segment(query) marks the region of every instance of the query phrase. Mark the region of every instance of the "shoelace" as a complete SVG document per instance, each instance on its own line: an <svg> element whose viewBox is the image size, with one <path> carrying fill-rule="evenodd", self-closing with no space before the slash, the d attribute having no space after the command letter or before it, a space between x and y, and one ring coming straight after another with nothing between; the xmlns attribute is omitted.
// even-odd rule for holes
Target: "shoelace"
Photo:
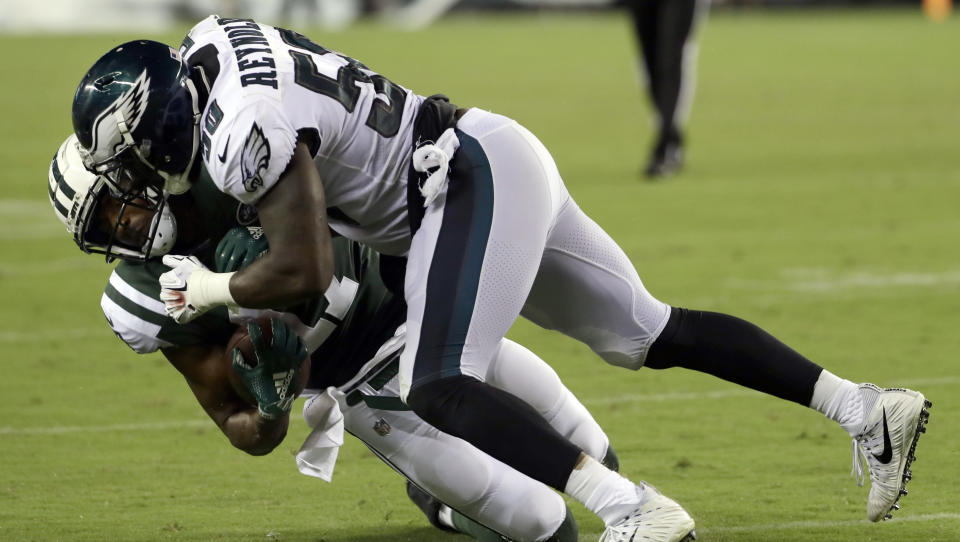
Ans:
<svg viewBox="0 0 960 542"><path fill-rule="evenodd" d="M866 476L863 465L865 462L868 467L872 484L876 484L880 479L880 474L875 468L871 468L867 454L867 450L863 447L859 446L859 442L855 437L852 441L853 457L853 463L851 475L855 476L859 487L863 487Z"/></svg>
<svg viewBox="0 0 960 542"><path fill-rule="evenodd" d="M630 521L617 526L618 528L614 530L610 528L605 529L605 530L598 542L625 542L632 539L633 531L631 530L627 533L622 532L623 529L628 529L635 526L643 521L640 516L638 516ZM631 537L627 539L628 534Z"/></svg>
<svg viewBox="0 0 960 542"><path fill-rule="evenodd" d="M635 512L614 525L608 525L598 542L624 542L628 540L622 530L630 528L646 520L645 515L646 514Z"/></svg>
<svg viewBox="0 0 960 542"><path fill-rule="evenodd" d="M851 472L851 475L855 476L859 487L863 487L865 480L865 475L863 467L863 462L867 461L866 453L859 445L858 439L852 439L853 459L853 464Z"/></svg>

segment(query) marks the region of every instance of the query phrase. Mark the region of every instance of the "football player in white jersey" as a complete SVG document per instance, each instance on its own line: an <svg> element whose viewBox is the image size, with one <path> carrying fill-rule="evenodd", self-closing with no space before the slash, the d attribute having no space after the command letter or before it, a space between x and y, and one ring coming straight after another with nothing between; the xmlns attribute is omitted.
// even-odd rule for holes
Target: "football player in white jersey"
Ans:
<svg viewBox="0 0 960 542"><path fill-rule="evenodd" d="M264 393L276 391L270 372L292 372L288 390L305 389L304 417L314 430L296 458L301 471L330 481L342 432L337 423L364 442L375 454L408 479L408 494L439 528L455 528L484 541L501 542L500 533L514 541L577 542L577 526L558 493L487 456L469 444L432 428L400 404L397 374L403 343L402 326L405 316L402 299L390 293L384 283L378 253L342 237L335 240L337 284L318 299L283 311L213 310L182 326L164 313L157 277L168 269L159 258L169 250L185 251L220 270L239 270L267 252L268 244L253 214L215 188L204 173L189 193L171 198L160 213L137 206L140 202L116 197L108 180L86 171L79 156L76 137L71 135L60 147L49 167L48 193L55 212L83 251L122 260L113 269L101 300L101 307L114 334L140 355L160 351L184 377L199 403L235 447L253 455L268 454L285 438L292 401L279 402ZM548 365L519 344L507 340L489 369L488 380L528 401L554 428L615 469L619 463L604 432ZM253 376L241 390L229 378L230 364L223 361L230 354L241 371L250 361L225 350L237 323L261 327L254 317L271 317L273 342L263 350L275 359L264 386ZM303 372L304 347L312 354L308 373Z"/></svg>
<svg viewBox="0 0 960 542"><path fill-rule="evenodd" d="M88 168L109 175L134 192L161 186L171 193L186 191L201 162L222 191L256 208L273 251L242 271L218 274L185 260L160 278L167 312L182 323L224 303L266 308L319 294L331 283L332 255L329 228L389 255L407 258L403 294L407 303L406 344L400 363L401 397L417 414L445 432L457 435L512 467L577 499L606 522L605 541L647 538L672 542L694 538L694 521L681 506L645 483L636 484L608 470L561 435L518 398L484 382L484 374L518 315L585 342L608 363L632 369L682 367L701 371L822 411L846 429L868 462L872 481L867 510L872 521L890 514L909 478L912 449L927 414L922 394L855 384L824 370L752 324L727 315L671 307L649 295L624 251L572 200L548 151L534 135L513 120L477 108L459 109L444 98L418 96L350 58L316 44L297 33L248 20L211 17L193 27L178 52L156 42L131 42L113 49L96 62L80 83L73 105L74 125Z"/></svg>

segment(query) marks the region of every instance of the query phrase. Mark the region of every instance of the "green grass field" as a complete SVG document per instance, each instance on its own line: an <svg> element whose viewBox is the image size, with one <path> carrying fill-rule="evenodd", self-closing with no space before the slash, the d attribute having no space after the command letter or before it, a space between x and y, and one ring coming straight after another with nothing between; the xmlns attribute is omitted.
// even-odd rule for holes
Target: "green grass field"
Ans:
<svg viewBox="0 0 960 542"><path fill-rule="evenodd" d="M637 85L633 40L625 18L615 14L458 16L415 35L368 25L329 35L301 30L423 94L445 92L460 104L484 107L516 118L537 133L552 151L575 198L626 248L652 293L671 304L727 312L752 320L842 377L921 389L934 403L929 432L921 441L909 495L892 521L877 525L864 521L866 493L850 476L850 442L842 430L812 411L683 370L630 373L607 366L575 342L520 321L511 335L548 360L606 429L630 478L647 480L686 506L697 520L700 541L960 541L960 374L960 263L957 256L960 191L960 19L937 25L907 11L752 12L715 11L701 34L699 82L686 173L671 181L652 185L636 177L646 155L651 115ZM47 203L45 177L50 158L70 129L70 98L83 72L108 47L136 35L0 37L4 86L0 103L0 255L0 540L109 540L369 542L458 540L430 528L404 495L401 479L349 437L331 485L297 474L292 456L307 430L296 414L287 440L270 456L255 459L233 449L196 404L180 376L159 356L138 357L112 336L97 306L109 269L98 257L82 255L63 232ZM581 540L596 540L603 525L577 503L570 503L581 524ZM181 32L155 38L179 43Z"/></svg>

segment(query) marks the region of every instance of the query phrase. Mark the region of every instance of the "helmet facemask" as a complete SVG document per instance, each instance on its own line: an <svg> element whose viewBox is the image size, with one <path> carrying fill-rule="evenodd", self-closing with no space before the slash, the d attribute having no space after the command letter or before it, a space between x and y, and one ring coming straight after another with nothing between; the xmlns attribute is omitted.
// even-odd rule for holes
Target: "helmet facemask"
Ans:
<svg viewBox="0 0 960 542"><path fill-rule="evenodd" d="M89 172L84 168L75 136L71 136L61 147L51 164L49 176L50 182L50 197L58 216L82 251L89 253L104 254L108 263L117 258L139 262L168 253L176 242L178 225L161 189L153 186L136 187L121 175L122 169L116 169L100 175ZM134 209L151 213L152 218L147 229L136 242L124 241L118 233L130 223L128 212ZM117 215L110 224L104 224L105 220L101 217L109 200L111 208L117 209Z"/></svg>
<svg viewBox="0 0 960 542"><path fill-rule="evenodd" d="M128 261L140 262L167 254L176 242L177 234L177 222L162 191L155 187L149 186L131 190L118 190L108 178L101 176L98 180L97 190L91 190L82 204L78 223L80 227L74 233L74 240L84 252L105 255L108 262L118 258ZM123 240L119 233L128 223L128 211L135 210L153 213L149 228L134 242ZM113 200L115 207L119 207L115 218L105 228L101 218L106 200Z"/></svg>

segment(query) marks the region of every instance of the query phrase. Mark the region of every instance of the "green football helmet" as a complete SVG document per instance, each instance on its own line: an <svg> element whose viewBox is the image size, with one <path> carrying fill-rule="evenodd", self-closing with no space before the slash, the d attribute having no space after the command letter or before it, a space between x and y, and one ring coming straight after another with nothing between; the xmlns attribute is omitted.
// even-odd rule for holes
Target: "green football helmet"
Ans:
<svg viewBox="0 0 960 542"><path fill-rule="evenodd" d="M188 178L199 148L199 122L201 111L197 89L190 77L190 69L175 49L159 42L147 40L136 40L119 45L101 57L89 70L79 84L72 105L73 123L87 170L108 176L116 186L129 190L152 186L177 194L185 192L189 187Z"/></svg>

